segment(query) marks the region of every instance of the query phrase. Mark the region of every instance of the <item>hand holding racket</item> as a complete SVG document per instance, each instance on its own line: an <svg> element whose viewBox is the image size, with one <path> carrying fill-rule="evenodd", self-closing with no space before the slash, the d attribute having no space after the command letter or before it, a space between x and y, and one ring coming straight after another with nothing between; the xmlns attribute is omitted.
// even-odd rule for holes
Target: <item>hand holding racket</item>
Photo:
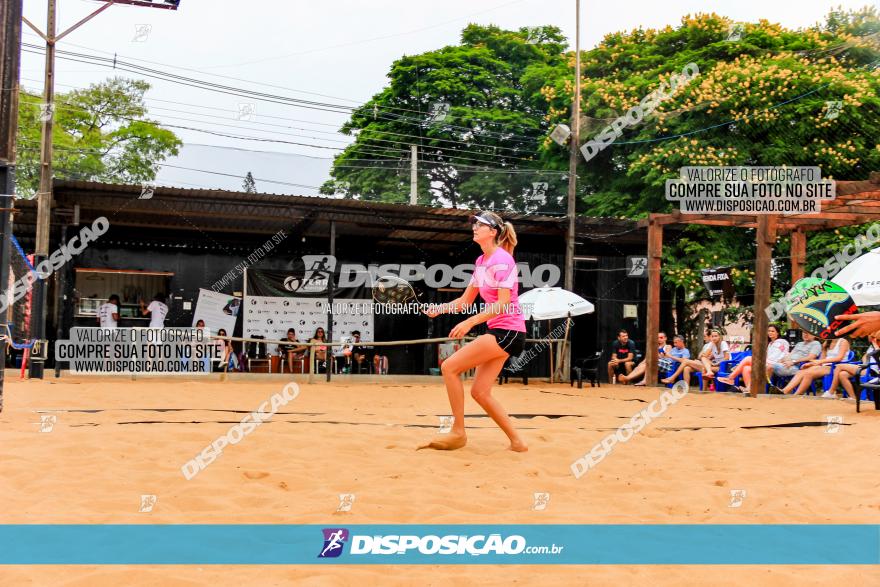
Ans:
<svg viewBox="0 0 880 587"><path fill-rule="evenodd" d="M880 312L874 311L857 314L849 314L839 315L834 318L838 321L851 321L851 323L836 332L837 336L842 336L846 335L854 337L863 337L880 334Z"/></svg>
<svg viewBox="0 0 880 587"><path fill-rule="evenodd" d="M812 278L805 278L798 281L792 289L797 295L792 297L788 310L789 317L797 323L802 329L815 335L821 340L826 340L835 337L838 330L844 324L842 317L856 313L858 308L846 290L837 284L826 280L817 281Z"/></svg>

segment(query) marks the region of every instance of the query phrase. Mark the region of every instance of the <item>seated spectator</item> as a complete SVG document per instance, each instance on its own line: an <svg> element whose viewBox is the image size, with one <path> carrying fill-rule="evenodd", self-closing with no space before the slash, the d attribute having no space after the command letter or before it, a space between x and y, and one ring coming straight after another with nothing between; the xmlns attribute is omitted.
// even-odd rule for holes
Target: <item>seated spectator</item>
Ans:
<svg viewBox="0 0 880 587"><path fill-rule="evenodd" d="M838 384L844 389L850 398L855 398L855 393L852 382L860 366L853 364L840 364L835 368L834 377L828 390L824 393L822 397L829 398L837 397L836 391ZM870 372L873 374L880 371L880 339L870 334L868 337L870 345L866 353L862 359L862 365L872 364ZM869 383L877 383L880 377L874 377L869 379Z"/></svg>
<svg viewBox="0 0 880 587"><path fill-rule="evenodd" d="M669 371L675 368L671 375L661 380L661 382L666 384L673 383L683 371L687 363L690 359L690 351L686 347L683 335L676 335L673 340L673 346L665 355L661 360L660 371Z"/></svg>
<svg viewBox="0 0 880 587"><path fill-rule="evenodd" d="M367 356L366 351L373 348L370 346L357 345L352 347L351 359L357 366L357 372L361 372L364 365L367 360ZM356 330L352 332L352 343L362 343L361 332ZM387 369L387 357L386 359L386 371Z"/></svg>
<svg viewBox="0 0 880 587"><path fill-rule="evenodd" d="M797 374L803 364L812 361L821 355L822 351L821 343L817 341L815 336L806 331L802 331L802 341L797 343L792 350L773 370L773 374L780 377L792 377ZM772 384L770 389L780 394L781 390L773 385Z"/></svg>
<svg viewBox="0 0 880 587"><path fill-rule="evenodd" d="M300 342L296 336L296 332L294 328L289 328L286 334L286 339L289 343L278 344L278 350L279 354L286 358L288 365L288 371L293 374L293 365L295 361L298 362L305 358L308 353L308 347Z"/></svg>
<svg viewBox="0 0 880 587"><path fill-rule="evenodd" d="M312 350L315 361L315 372L318 373L326 372L327 366L327 345L312 346ZM318 326L313 337L309 342L314 343L326 342L324 329Z"/></svg>
<svg viewBox="0 0 880 587"><path fill-rule="evenodd" d="M720 332L716 330L711 330L709 334L710 340L702 349L699 358L703 368L703 376L706 378L714 378L715 374L718 370L721 362L726 360L730 360L730 352L728 343L722 340ZM687 378L687 366L685 369Z"/></svg>
<svg viewBox="0 0 880 587"><path fill-rule="evenodd" d="M628 338L628 334L626 330L621 329L616 340L611 343L610 348L610 353L611 359L607 365L608 379L609 383L614 383L616 379L616 375L627 375L631 373L634 367L634 360L636 352L636 347L634 342Z"/></svg>
<svg viewBox="0 0 880 587"><path fill-rule="evenodd" d="M785 394L803 395L812 385L815 379L820 379L831 372L831 364L843 361L846 357L850 348L849 342L843 338L838 338L832 343L831 339L825 341L821 358L804 362L792 379L781 391Z"/></svg>
<svg viewBox="0 0 880 587"><path fill-rule="evenodd" d="M240 364L239 359L233 347L232 341L228 340L218 339L217 344L219 348L219 353L221 357L218 363L218 370L223 371L225 366L225 370L232 371L240 371ZM218 330L217 336L222 337L228 336L224 328Z"/></svg>
<svg viewBox="0 0 880 587"><path fill-rule="evenodd" d="M778 326L771 324L768 328L768 338L767 359L765 367L767 380L769 381L774 369L787 356L789 349L788 341L781 337L781 333ZM747 356L740 362L729 376L725 377L719 377L717 381L733 386L736 379L741 374L743 378L743 385L739 389L744 392L749 392L751 379L752 365L752 356Z"/></svg>
<svg viewBox="0 0 880 587"><path fill-rule="evenodd" d="M645 383L643 376L646 370L646 360L643 360L636 366L630 374L624 375L622 374L618 376L618 382L625 385L630 381L642 377L642 380L636 383L637 386L643 386ZM669 369L663 369L661 366L665 357L667 352L672 348L668 343L666 332L658 332L658 358L660 361L658 364L658 371L662 372Z"/></svg>
<svg viewBox="0 0 880 587"><path fill-rule="evenodd" d="M729 345L721 339L720 333L716 330L711 330L703 340L707 340L701 350L697 359L682 359L676 371L669 377L663 379L662 383L673 383L681 373L685 381L690 382L692 373L698 370L702 371L704 378L713 378L720 365L721 361L730 359Z"/></svg>

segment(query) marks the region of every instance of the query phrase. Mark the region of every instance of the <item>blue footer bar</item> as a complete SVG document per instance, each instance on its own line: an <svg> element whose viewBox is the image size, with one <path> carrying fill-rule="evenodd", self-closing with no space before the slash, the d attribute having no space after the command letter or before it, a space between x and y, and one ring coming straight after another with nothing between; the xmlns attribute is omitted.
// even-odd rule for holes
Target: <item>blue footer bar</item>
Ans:
<svg viewBox="0 0 880 587"><path fill-rule="evenodd" d="M811 565L880 564L880 525L358 525L336 526L308 525L0 525L0 564L452 564L806 564Z"/></svg>

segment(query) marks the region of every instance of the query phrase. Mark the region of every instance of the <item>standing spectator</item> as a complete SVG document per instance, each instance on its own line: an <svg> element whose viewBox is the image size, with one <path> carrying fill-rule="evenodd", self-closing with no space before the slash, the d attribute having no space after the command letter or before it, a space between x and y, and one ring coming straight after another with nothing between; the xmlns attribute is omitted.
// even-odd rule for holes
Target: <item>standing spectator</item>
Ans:
<svg viewBox="0 0 880 587"><path fill-rule="evenodd" d="M145 308L142 300L140 304L142 313L145 316L150 315L150 328L164 328L165 317L167 316L169 309L165 302L165 295L161 293L157 293L149 305Z"/></svg>
<svg viewBox="0 0 880 587"><path fill-rule="evenodd" d="M633 371L636 346L634 342L629 339L627 330L621 329L618 333L617 339L611 343L610 348L611 359L607 365L608 377L609 383L614 383L617 375L628 375Z"/></svg>
<svg viewBox="0 0 880 587"><path fill-rule="evenodd" d="M119 311L120 299L117 294L112 294L106 303L100 306L98 310L98 320L102 328L117 328L119 317Z"/></svg>

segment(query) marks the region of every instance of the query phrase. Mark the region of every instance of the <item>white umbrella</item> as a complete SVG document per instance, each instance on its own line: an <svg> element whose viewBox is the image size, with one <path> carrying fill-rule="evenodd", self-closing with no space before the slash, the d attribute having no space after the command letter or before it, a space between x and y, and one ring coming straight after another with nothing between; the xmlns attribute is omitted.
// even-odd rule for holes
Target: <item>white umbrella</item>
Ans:
<svg viewBox="0 0 880 587"><path fill-rule="evenodd" d="M518 298L520 306L526 319L541 320L547 320L561 318L567 318L562 352L564 357L567 344L569 325L568 318L593 312L595 308L593 304L573 292L557 287L543 287L530 290ZM555 377L555 371L553 367L553 350L551 344L550 351L550 368L551 374L550 381L553 382Z"/></svg>
<svg viewBox="0 0 880 587"><path fill-rule="evenodd" d="M864 254L853 261L831 280L847 290L855 303L859 306L869 306L880 305L880 247Z"/></svg>
<svg viewBox="0 0 880 587"><path fill-rule="evenodd" d="M577 294L558 287L539 287L531 290L519 296L518 300L526 319L542 320L562 318L590 313L594 312L594 305Z"/></svg>

